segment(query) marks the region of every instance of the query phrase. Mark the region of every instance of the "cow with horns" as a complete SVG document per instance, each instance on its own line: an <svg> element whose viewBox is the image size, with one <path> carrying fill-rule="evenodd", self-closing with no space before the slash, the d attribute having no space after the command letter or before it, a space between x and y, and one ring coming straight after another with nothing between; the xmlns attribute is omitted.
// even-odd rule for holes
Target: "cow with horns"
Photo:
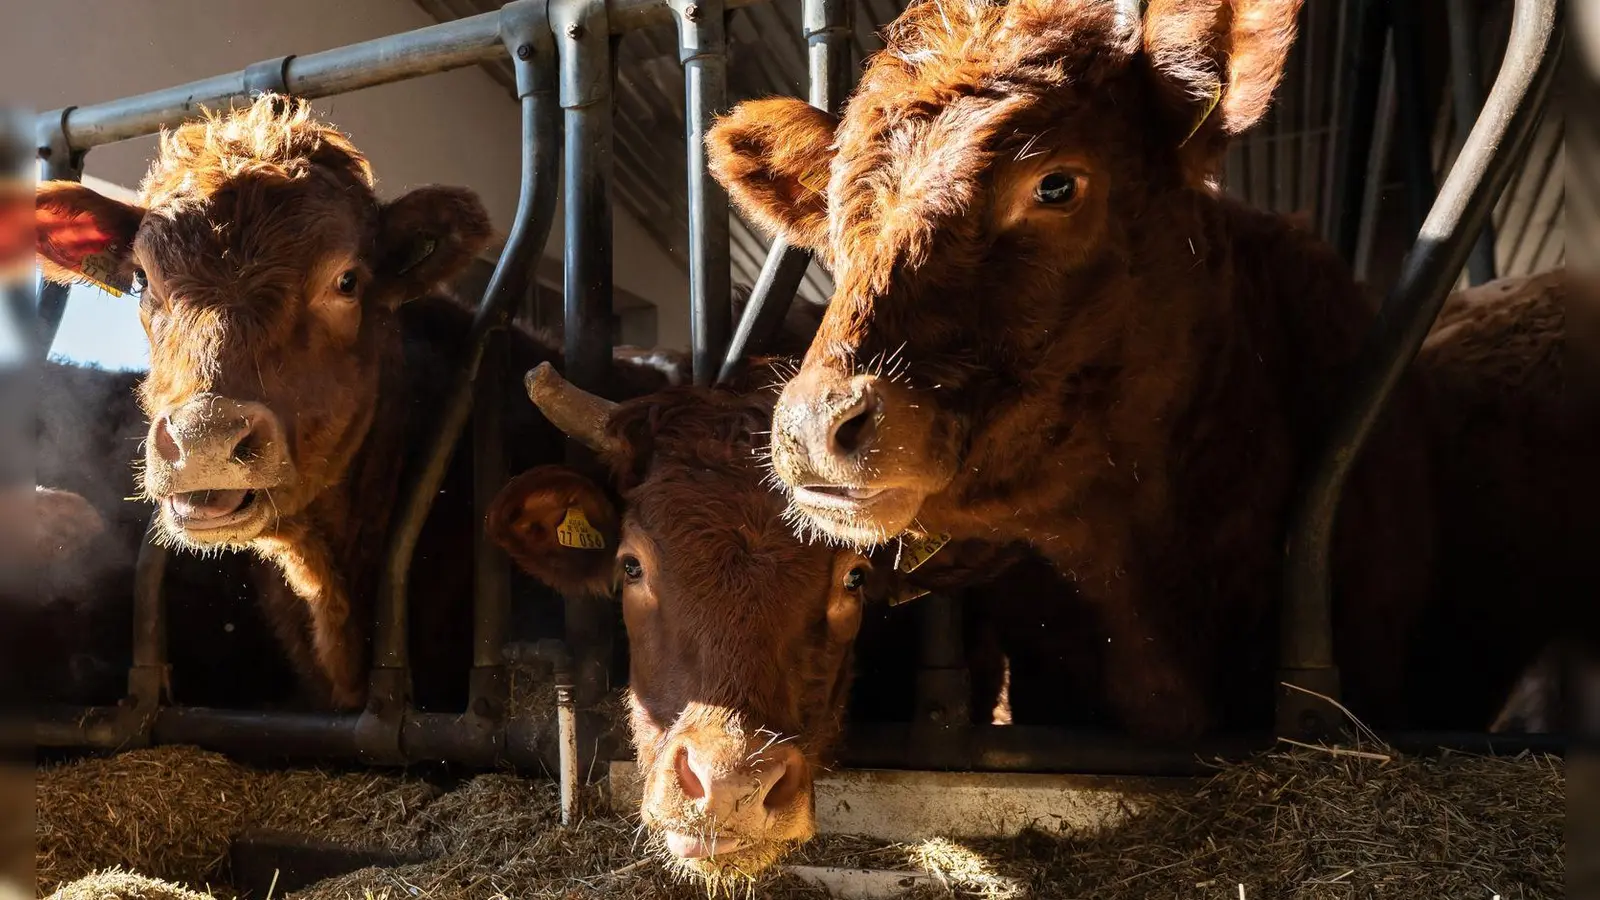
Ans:
<svg viewBox="0 0 1600 900"><path fill-rule="evenodd" d="M1215 185L1226 144L1266 112L1294 37L1299 0L1154 0L1141 4L1071 0L916 2L893 25L840 118L790 98L740 104L707 135L712 169L747 219L813 253L833 270L836 292L798 374L788 382L774 412L771 459L797 519L821 537L864 549L911 531L1032 544L1094 608L1107 636L1105 682L1121 722L1142 735L1174 737L1270 722L1286 529L1294 489L1315 455L1375 311L1333 249L1310 233L1224 197ZM1334 637L1349 705L1375 726L1407 722L1408 657L1431 598L1459 605L1440 569L1479 573L1494 562L1439 542L1422 378L1413 372L1394 394L1346 487L1334 544ZM1564 594L1539 595L1530 609L1495 598L1479 628L1517 617L1491 644L1510 671L1531 657Z"/></svg>
<svg viewBox="0 0 1600 900"><path fill-rule="evenodd" d="M691 872L712 877L759 872L814 832L813 774L829 761L845 715L870 721L908 721L912 718L919 631L895 600L971 585L967 630L973 721L989 725L997 708L1019 721L1053 721L1052 710L1067 710L1078 725L1097 704L1097 673L1066 670L1096 660L1098 637L1058 599L1071 588L1022 549L975 541L878 549L871 553L802 539L784 518L784 498L771 481L765 459L774 389L672 388L617 404L573 387L546 365L529 374L527 387L537 406L567 433L597 451L610 476L598 481L566 466L539 466L514 478L492 504L485 528L525 572L570 595L620 596L630 655L630 727L643 787L641 818L668 857ZM1050 623L1049 652L1024 645ZM1064 677L1018 679L1018 664ZM854 658L865 660L872 677L852 681ZM740 380L772 380L772 371L760 366Z"/></svg>
<svg viewBox="0 0 1600 900"><path fill-rule="evenodd" d="M138 401L148 421L141 469L141 492L159 510L159 536L176 547L206 553L244 549L260 558L250 569L256 594L286 652L318 705L352 709L364 702L368 633L406 447L420 447L467 347L471 313L438 290L462 271L490 240L490 221L478 198L464 189L424 187L385 203L376 197L370 165L344 135L312 117L309 103L268 95L235 112L214 114L165 134L135 204L118 202L76 183L46 182L38 186L36 218L42 267L52 281L90 280L136 296L150 348L150 371L138 386ZM472 453L458 451L421 533L411 569L413 656L419 706L457 709L464 700L472 621L458 600L470 595L473 534ZM519 469L563 457L562 435L521 402L504 408L511 463ZM622 362L612 367L602 392L626 397L665 385L667 377L651 367ZM517 372L560 357L551 341L511 328L507 357Z"/></svg>

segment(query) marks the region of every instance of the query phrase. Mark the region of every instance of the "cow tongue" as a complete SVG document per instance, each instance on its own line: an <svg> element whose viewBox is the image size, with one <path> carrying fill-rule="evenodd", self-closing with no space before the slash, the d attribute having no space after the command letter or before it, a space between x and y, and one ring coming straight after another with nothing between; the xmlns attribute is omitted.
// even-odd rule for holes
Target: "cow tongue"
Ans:
<svg viewBox="0 0 1600 900"><path fill-rule="evenodd" d="M200 522L222 518L239 510L250 493L246 488L233 490L218 490L198 491L175 494L168 501L174 514L185 521Z"/></svg>

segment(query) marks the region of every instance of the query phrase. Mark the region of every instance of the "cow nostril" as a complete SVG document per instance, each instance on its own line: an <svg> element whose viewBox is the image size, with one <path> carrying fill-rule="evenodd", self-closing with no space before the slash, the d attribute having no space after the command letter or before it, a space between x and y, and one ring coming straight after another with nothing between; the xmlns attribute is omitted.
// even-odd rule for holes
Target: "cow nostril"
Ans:
<svg viewBox="0 0 1600 900"><path fill-rule="evenodd" d="M245 426L230 455L232 461L240 463L248 463L263 456L267 445L270 441L270 429L268 423L259 415L249 415L245 421Z"/></svg>
<svg viewBox="0 0 1600 900"><path fill-rule="evenodd" d="M878 404L874 395L870 394L845 414L835 426L831 438L832 449L835 453L843 455L852 455L860 452L870 444L874 435Z"/></svg>
<svg viewBox="0 0 1600 900"><path fill-rule="evenodd" d="M155 448L161 459L170 464L174 464L178 462L182 455L180 446L172 432L170 418L162 417L157 423L154 433Z"/></svg>
<svg viewBox="0 0 1600 900"><path fill-rule="evenodd" d="M674 769L680 785L686 796L691 800L698 800L705 796L705 789L701 780L694 770L691 764L687 747L680 747L676 754L674 762Z"/></svg>
<svg viewBox="0 0 1600 900"><path fill-rule="evenodd" d="M804 780L803 766L779 762L775 765L781 773L763 798L763 807L769 811L777 811L791 804L800 791Z"/></svg>

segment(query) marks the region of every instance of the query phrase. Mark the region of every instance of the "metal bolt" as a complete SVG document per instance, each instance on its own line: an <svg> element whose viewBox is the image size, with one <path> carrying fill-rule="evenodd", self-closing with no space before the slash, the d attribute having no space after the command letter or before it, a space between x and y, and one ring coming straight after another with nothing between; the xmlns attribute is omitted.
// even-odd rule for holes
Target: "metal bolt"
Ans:
<svg viewBox="0 0 1600 900"><path fill-rule="evenodd" d="M519 60L527 61L533 57L533 49L531 45L527 44L521 44L516 49L516 55Z"/></svg>
<svg viewBox="0 0 1600 900"><path fill-rule="evenodd" d="M691 22L696 21L700 18L700 10L696 4L691 3L685 7L683 13L685 18Z"/></svg>
<svg viewBox="0 0 1600 900"><path fill-rule="evenodd" d="M583 34L583 29L581 25L577 23L569 23L564 30L567 37L576 40Z"/></svg>

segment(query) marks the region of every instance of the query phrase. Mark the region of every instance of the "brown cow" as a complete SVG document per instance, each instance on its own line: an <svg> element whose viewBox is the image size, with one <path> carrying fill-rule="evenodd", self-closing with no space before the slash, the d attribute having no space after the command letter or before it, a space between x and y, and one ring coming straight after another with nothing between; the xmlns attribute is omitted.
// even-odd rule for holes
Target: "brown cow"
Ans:
<svg viewBox="0 0 1600 900"><path fill-rule="evenodd" d="M604 487L564 466L540 466L514 478L495 500L485 528L527 572L564 592L609 596L619 584L629 642L631 725L636 758L645 777L641 819L671 858L702 876L759 871L815 831L811 773L826 765L846 710L870 721L906 721L911 711L918 630L905 618L916 606L887 609L887 597L990 581L973 603L973 720L987 724L1002 689L1001 654L1018 631L1040 632L1038 617L1027 618L1040 596L1068 590L1050 573L1030 568L1019 549L965 541L943 549L909 574L896 546L881 549L870 558L849 548L803 542L783 520L784 498L771 481L764 457L774 390L675 388L614 405L577 390L546 369L529 376L530 393L554 422L603 453L613 473ZM1023 690L1029 716L1041 707L1043 693L1082 692L1073 710L1092 708L1096 673L1082 683ZM1095 658L1069 631L1052 635L1074 662ZM859 642L873 674L852 686L851 660ZM1023 648L1024 666L1055 664L1033 649ZM995 632L988 610L1015 617ZM748 379L772 381L771 373L758 369ZM995 578L1011 568L1019 578Z"/></svg>
<svg viewBox="0 0 1600 900"><path fill-rule="evenodd" d="M1220 197L1213 182L1227 141L1264 114L1293 39L1298 0L1151 0L1141 22L1113 2L959 0L915 4L893 25L840 120L794 100L764 100L740 105L707 136L715 172L748 218L817 253L833 270L837 291L798 376L789 382L774 414L774 463L799 515L821 534L864 547L913 528L1032 543L1098 608L1108 637L1106 681L1121 720L1142 734L1179 737L1217 726L1262 725L1270 707L1282 550L1291 490L1327 422L1334 388L1374 316L1331 247L1273 217ZM1404 387L1366 450L1345 498L1336 550L1340 595L1335 634L1351 703L1376 725L1397 721L1405 638L1427 589L1431 553L1426 460L1412 426L1412 391Z"/></svg>
<svg viewBox="0 0 1600 900"><path fill-rule="evenodd" d="M113 201L75 183L42 183L37 197L40 252L45 273L57 281L85 278L137 292L152 365L138 393L149 423L142 474L144 494L160 506L162 532L173 544L206 552L246 548L270 563L261 576L260 597L294 663L334 707L359 706L365 693L365 642L404 452L420 445L455 369L465 357L470 312L435 292L464 268L489 239L489 221L479 199L464 189L425 187L388 202L377 200L368 163L344 135L311 117L310 105L265 95L248 108L183 126L164 136L135 206ZM428 601L413 612L415 666L460 678L468 663L470 618L458 604L470 594L470 567L456 565L472 552L471 454L459 451L421 537L411 572L412 595ZM524 404L508 404L506 429L517 468L561 457L562 438ZM559 354L526 331L511 330L509 357L519 372ZM663 377L638 366L621 366L605 391L628 394L628 377L654 389Z"/></svg>

